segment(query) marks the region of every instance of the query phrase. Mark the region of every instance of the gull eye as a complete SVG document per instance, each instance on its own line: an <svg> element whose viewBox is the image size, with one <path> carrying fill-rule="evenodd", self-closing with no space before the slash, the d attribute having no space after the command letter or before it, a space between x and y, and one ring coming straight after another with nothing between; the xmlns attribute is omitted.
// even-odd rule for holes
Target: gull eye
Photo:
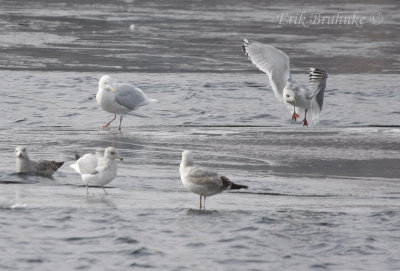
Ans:
<svg viewBox="0 0 400 271"><path fill-rule="evenodd" d="M291 96L287 94L286 97L290 98L289 97Z"/></svg>
<svg viewBox="0 0 400 271"><path fill-rule="evenodd" d="M115 152L111 152L111 155L115 155Z"/></svg>

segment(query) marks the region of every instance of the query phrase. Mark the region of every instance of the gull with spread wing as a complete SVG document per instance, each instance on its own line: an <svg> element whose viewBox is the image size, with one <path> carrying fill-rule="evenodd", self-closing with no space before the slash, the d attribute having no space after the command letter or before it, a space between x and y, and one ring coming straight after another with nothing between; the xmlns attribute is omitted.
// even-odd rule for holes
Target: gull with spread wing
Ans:
<svg viewBox="0 0 400 271"><path fill-rule="evenodd" d="M310 68L309 73L309 84L308 89L299 85L291 78L289 57L283 52L275 47L257 42L252 42L245 39L242 48L252 63L259 69L268 75L271 86L277 99L288 105L292 115L292 119L296 121L300 114L304 116L303 125L308 126L307 117L315 126L319 121L319 116L323 106L324 92L328 75L326 72L315 68Z"/></svg>

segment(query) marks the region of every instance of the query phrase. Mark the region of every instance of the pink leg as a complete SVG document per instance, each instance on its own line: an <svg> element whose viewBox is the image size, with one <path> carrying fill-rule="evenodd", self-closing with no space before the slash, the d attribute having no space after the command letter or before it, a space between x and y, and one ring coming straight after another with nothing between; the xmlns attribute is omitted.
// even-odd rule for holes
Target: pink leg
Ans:
<svg viewBox="0 0 400 271"><path fill-rule="evenodd" d="M308 128L308 123L306 117L307 110L305 110L305 117L303 121L303 126L307 126Z"/></svg>
<svg viewBox="0 0 400 271"><path fill-rule="evenodd" d="M88 182L86 185L87 195L88 198Z"/></svg>
<svg viewBox="0 0 400 271"><path fill-rule="evenodd" d="M108 128L110 126L111 122L113 122L116 118L116 114L114 114L114 118L103 126L101 127L106 128Z"/></svg>
<svg viewBox="0 0 400 271"><path fill-rule="evenodd" d="M206 201L206 196L204 196L203 208L205 211Z"/></svg>
<svg viewBox="0 0 400 271"><path fill-rule="evenodd" d="M122 119L123 118L121 114L120 118L120 122L119 125L118 130L121 131L121 127Z"/></svg>
<svg viewBox="0 0 400 271"><path fill-rule="evenodd" d="M298 121L297 120L297 118L300 116L296 113L295 109L295 105L294 108L294 112L292 116L292 120Z"/></svg>
<svg viewBox="0 0 400 271"><path fill-rule="evenodd" d="M202 208L202 196L200 194L200 211Z"/></svg>

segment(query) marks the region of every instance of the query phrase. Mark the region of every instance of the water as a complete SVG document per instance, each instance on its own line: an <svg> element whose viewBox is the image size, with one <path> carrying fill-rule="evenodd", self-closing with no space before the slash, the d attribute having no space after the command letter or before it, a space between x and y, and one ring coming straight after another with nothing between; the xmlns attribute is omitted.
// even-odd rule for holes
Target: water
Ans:
<svg viewBox="0 0 400 271"><path fill-rule="evenodd" d="M256 1L201 1L122 1L111 3L104 1L2 1L0 6L1 68L0 137L0 233L0 269L5 270L119 270L140 269L173 270L244 270L398 270L400 258L399 166L400 146L398 73L399 69L398 35L399 29L398 3L393 0L382 4L334 2L325 8L321 0L304 3L278 1L267 4ZM247 60L240 48L243 37L273 44L290 54L294 79L306 83L306 68L316 65L328 71L329 76L320 125L303 129L300 123L291 123L289 111L276 101L265 76ZM140 109L141 116L126 116L121 132L98 129L113 116L99 109L95 101L98 79L106 72L118 81L134 83L160 102ZM248 191L230 192L207 198L207 211L198 211L198 196L185 190L180 181L178 167L183 149L192 149L198 164L216 169L236 182L250 186ZM111 145L116 147L125 159L119 165L118 176L109 186L107 196L101 189L90 188L88 198L79 176L69 167L75 153L82 153ZM376 11L383 13L383 24L345 25L319 25L279 24L277 18L303 13L309 20L311 14L334 15L338 13L367 16ZM65 160L66 164L51 178L13 175L15 165L14 148L18 145L28 146L31 158Z"/></svg>

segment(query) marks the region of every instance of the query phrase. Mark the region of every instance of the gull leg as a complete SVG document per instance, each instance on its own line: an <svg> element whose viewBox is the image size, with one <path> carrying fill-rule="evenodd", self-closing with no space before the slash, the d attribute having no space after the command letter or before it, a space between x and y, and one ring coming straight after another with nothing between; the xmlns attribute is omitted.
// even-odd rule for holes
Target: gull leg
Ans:
<svg viewBox="0 0 400 271"><path fill-rule="evenodd" d="M105 189L103 185L102 188L106 196L108 194Z"/></svg>
<svg viewBox="0 0 400 271"><path fill-rule="evenodd" d="M120 118L120 122L119 125L118 130L121 131L121 127L122 119L123 118L121 114Z"/></svg>
<svg viewBox="0 0 400 271"><path fill-rule="evenodd" d="M200 211L202 208L202 196L200 194Z"/></svg>
<svg viewBox="0 0 400 271"><path fill-rule="evenodd" d="M87 198L88 196L88 184L87 182L86 186Z"/></svg>
<svg viewBox="0 0 400 271"><path fill-rule="evenodd" d="M108 128L110 126L111 122L113 122L116 118L116 114L114 114L114 118L103 126L101 127L106 128Z"/></svg>
<svg viewBox="0 0 400 271"><path fill-rule="evenodd" d="M308 123L306 118L307 110L306 108L305 113L305 117L303 121L303 126L307 126L308 128Z"/></svg>
<svg viewBox="0 0 400 271"><path fill-rule="evenodd" d="M297 118L299 118L299 116L296 112L295 105L294 107L294 112L292 116L292 120L297 121Z"/></svg>
<svg viewBox="0 0 400 271"><path fill-rule="evenodd" d="M204 196L203 208L205 211L206 200L206 196Z"/></svg>

